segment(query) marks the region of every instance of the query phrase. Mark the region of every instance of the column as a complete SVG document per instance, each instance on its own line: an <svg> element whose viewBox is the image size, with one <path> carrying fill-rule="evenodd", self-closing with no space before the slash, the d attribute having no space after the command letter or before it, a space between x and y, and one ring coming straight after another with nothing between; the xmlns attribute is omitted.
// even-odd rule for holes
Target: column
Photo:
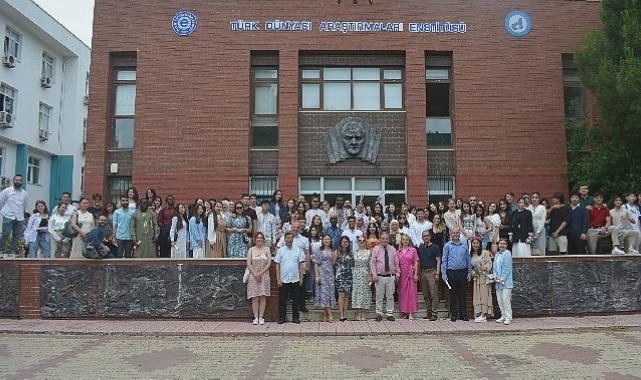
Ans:
<svg viewBox="0 0 641 380"><path fill-rule="evenodd" d="M283 193L285 198L291 198L298 194L298 94L299 89L298 50L281 50L279 53L279 103L278 107L279 115L279 132L278 174L279 186Z"/></svg>
<svg viewBox="0 0 641 380"><path fill-rule="evenodd" d="M18 144L16 148L16 154L15 175L23 175L23 183L22 188L25 189L27 188L27 178L28 166L29 146L25 144ZM13 183L11 180L11 184Z"/></svg>
<svg viewBox="0 0 641 380"><path fill-rule="evenodd" d="M427 153L426 118L425 73L425 52L421 50L407 50L406 55L405 99L406 111L406 135L408 200L419 206L426 206L428 201L427 192L427 178L428 172Z"/></svg>
<svg viewBox="0 0 641 380"><path fill-rule="evenodd" d="M74 196L78 194L73 194L73 179L74 157L71 155L66 155L62 156L54 155L51 159L50 179L49 204L51 208L59 202L62 192L66 191L71 192Z"/></svg>

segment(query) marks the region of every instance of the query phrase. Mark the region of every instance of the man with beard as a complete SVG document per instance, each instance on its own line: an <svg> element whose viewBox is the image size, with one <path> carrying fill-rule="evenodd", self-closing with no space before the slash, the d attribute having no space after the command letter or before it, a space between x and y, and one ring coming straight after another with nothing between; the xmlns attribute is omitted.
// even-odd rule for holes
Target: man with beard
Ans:
<svg viewBox="0 0 641 380"><path fill-rule="evenodd" d="M29 193L22 189L23 179L22 175L17 174L13 178L13 186L5 189L0 192L0 212L3 218L2 227L2 237L0 241L0 250L5 254L17 254L16 250L18 241L21 237L22 225L23 225L26 201ZM11 249L8 253L4 251L6 241L9 235L12 235L11 245Z"/></svg>

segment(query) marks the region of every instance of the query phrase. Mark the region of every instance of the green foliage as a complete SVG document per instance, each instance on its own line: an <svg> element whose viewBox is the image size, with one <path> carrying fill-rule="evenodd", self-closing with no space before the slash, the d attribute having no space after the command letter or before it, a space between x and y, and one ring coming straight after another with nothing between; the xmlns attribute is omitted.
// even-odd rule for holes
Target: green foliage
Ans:
<svg viewBox="0 0 641 380"><path fill-rule="evenodd" d="M603 0L602 5L601 17L604 29L590 32L583 38L583 47L575 53L581 79L584 85L592 91L596 101L601 125L597 129L584 123L568 126L569 136L568 141L570 153L569 174L573 186L583 183L610 196L631 191L641 191L641 176L639 170L641 162L641 0Z"/></svg>

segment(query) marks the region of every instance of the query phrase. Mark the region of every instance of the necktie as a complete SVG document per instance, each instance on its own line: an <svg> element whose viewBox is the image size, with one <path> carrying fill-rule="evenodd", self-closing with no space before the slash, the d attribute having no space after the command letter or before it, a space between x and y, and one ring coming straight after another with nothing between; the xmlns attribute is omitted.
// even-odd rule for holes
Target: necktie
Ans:
<svg viewBox="0 0 641 380"><path fill-rule="evenodd" d="M384 258L385 272L388 273L389 273L390 269L389 264L389 257L387 248L385 245L384 250Z"/></svg>

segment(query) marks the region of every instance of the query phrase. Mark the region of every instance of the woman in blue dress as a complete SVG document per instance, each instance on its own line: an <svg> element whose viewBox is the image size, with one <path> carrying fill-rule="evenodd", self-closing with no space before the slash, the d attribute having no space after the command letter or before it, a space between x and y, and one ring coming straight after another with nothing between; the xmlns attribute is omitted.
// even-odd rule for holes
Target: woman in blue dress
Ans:
<svg viewBox="0 0 641 380"><path fill-rule="evenodd" d="M228 243L228 258L246 258L247 252L246 234L251 233L252 231L250 219L247 216L243 215L243 205L239 202L235 203L233 213L230 217L227 224L226 229L229 236Z"/></svg>
<svg viewBox="0 0 641 380"><path fill-rule="evenodd" d="M336 255L332 248L332 241L331 236L325 235L322 240L322 244L319 250L315 252L314 256L315 266L315 280L316 284L315 305L324 309L323 322L333 322L331 308L336 306L334 276L334 267Z"/></svg>

